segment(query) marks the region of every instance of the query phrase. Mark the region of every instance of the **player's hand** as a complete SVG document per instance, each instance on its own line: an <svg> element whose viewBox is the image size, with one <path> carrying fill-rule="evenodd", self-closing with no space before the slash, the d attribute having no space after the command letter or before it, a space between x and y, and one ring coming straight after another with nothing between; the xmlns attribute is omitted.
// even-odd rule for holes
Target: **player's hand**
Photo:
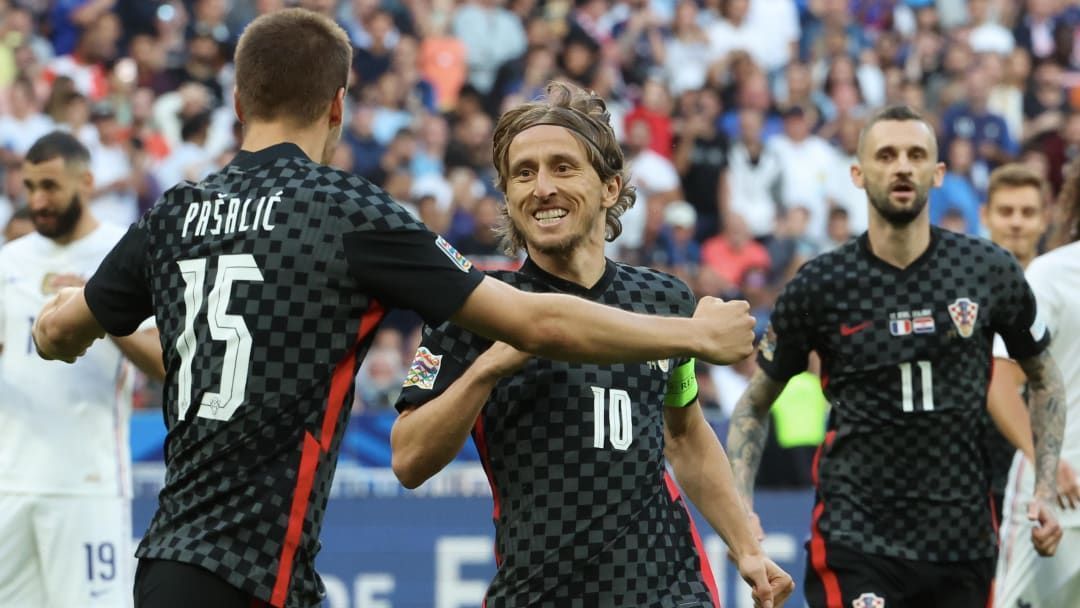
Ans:
<svg viewBox="0 0 1080 608"><path fill-rule="evenodd" d="M726 302L717 298L706 296L700 300L694 314L694 319L702 320L704 342L704 351L698 354L700 358L715 364L726 365L738 362L750 355L753 351L755 319L749 314L749 304L743 300Z"/></svg>
<svg viewBox="0 0 1080 608"><path fill-rule="evenodd" d="M73 364L80 355L85 354L85 350L76 356L66 357L54 356L48 340L42 328L42 322L69 300L79 294L81 290L75 287L60 288L56 296L47 301L39 314L35 319L31 329L31 335L36 351L41 358L47 360L59 360Z"/></svg>
<svg viewBox="0 0 1080 608"><path fill-rule="evenodd" d="M477 362L483 364L486 372L495 378L502 378L518 372L532 356L531 354L521 351L503 342L495 342L490 348L481 355Z"/></svg>
<svg viewBox="0 0 1080 608"><path fill-rule="evenodd" d="M740 575L751 588L755 607L762 608L780 608L794 589L794 583L790 576L769 559L762 554L749 554L739 559L737 565Z"/></svg>
<svg viewBox="0 0 1080 608"><path fill-rule="evenodd" d="M1028 520L1034 523L1031 534L1032 543L1040 556L1052 556L1056 551L1057 546L1062 537L1062 530L1050 502L1036 495L1028 505Z"/></svg>
<svg viewBox="0 0 1080 608"><path fill-rule="evenodd" d="M1058 491L1058 505L1064 509L1075 509L1080 508L1080 480L1075 472L1066 460L1060 459L1058 465L1057 483Z"/></svg>

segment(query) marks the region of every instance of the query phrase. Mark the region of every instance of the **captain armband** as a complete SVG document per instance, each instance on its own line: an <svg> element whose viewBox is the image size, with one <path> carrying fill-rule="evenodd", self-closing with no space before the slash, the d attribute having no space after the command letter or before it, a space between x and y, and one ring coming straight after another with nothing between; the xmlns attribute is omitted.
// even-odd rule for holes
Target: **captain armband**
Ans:
<svg viewBox="0 0 1080 608"><path fill-rule="evenodd" d="M695 359L691 358L674 369L668 381L664 403L665 407L673 407L680 408L690 406L698 397L698 388L695 371Z"/></svg>

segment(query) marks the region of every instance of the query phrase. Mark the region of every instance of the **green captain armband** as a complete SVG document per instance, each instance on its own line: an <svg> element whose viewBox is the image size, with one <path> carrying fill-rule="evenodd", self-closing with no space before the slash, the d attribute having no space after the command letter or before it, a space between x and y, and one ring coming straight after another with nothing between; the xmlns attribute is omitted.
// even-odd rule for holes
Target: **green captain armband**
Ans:
<svg viewBox="0 0 1080 608"><path fill-rule="evenodd" d="M668 381L664 403L665 407L672 407L679 408L686 407L694 402L698 395L698 388L695 371L695 359L691 358L686 362L675 368Z"/></svg>

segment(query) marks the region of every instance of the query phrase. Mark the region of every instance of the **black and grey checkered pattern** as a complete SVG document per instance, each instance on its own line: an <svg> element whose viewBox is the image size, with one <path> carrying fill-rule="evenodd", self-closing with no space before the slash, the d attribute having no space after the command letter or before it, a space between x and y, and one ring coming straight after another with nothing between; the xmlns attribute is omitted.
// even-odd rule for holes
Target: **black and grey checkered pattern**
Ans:
<svg viewBox="0 0 1080 608"><path fill-rule="evenodd" d="M88 286L88 300L102 324L119 332L128 323L128 308L110 298L111 290L124 290L135 276L146 276L163 342L167 377L164 395L168 433L166 448L167 476L157 512L138 549L137 556L181 561L206 568L240 589L277 606L310 606L319 604L323 587L314 569L319 534L343 430L350 411L353 378L384 308L397 304L412 306L435 318L462 301L483 276L436 246L436 237L386 195L359 178L313 163L295 145L283 144L253 154L244 152L231 166L198 184L183 184L169 191L125 238L128 248L138 244L146 251L133 253L119 245ZM250 367L244 373L244 400L227 421L196 416L204 393L220 391L224 368L237 362L225 354L227 341L213 336L209 324L209 297L223 254L251 254L263 280L237 280L226 298L228 314L241 316L251 337ZM185 237L182 229L191 203L216 200L219 196L251 198L279 197L262 229L198 236L190 223ZM180 354L177 347L187 316L195 313L195 348L192 364L191 406L182 421L178 411ZM207 260L202 309L187 311L179 260ZM384 255L383 247L396 247L392 256ZM303 515L290 522L291 512Z"/></svg>
<svg viewBox="0 0 1080 608"><path fill-rule="evenodd" d="M892 267L870 254L866 236L809 262L785 289L774 312L770 334L758 357L765 372L780 381L805 368L807 352L814 349L822 357L825 393L832 406L828 436L820 457L818 475L819 529L826 540L874 554L929 561L963 561L994 556L996 543L991 514L983 422L994 332L1003 333L1011 352L1032 355L1046 346L1046 336L1032 337L1035 301L1013 256L989 242L934 228L929 250L904 271ZM979 306L969 338L950 313L949 306L964 297Z"/></svg>
<svg viewBox="0 0 1080 608"><path fill-rule="evenodd" d="M493 485L498 571L486 597L486 608L553 607L561 608L714 606L702 575L702 559L694 549L689 518L680 498L675 500L665 485L663 404L667 381L675 361L604 366L573 364L533 358L518 375L498 382L473 433ZM653 271L609 262L604 278L588 291L547 274L528 261L519 273L498 272L493 275L525 291L574 293L606 304L639 312L681 316L691 316L696 303L692 292L678 279ZM399 407L424 403L447 388L490 343L455 326L445 325L426 333L422 346L444 357L433 390L405 387ZM631 402L631 443L625 450L614 449L610 436L609 405L611 390L625 390ZM603 447L595 447L594 387L603 390Z"/></svg>

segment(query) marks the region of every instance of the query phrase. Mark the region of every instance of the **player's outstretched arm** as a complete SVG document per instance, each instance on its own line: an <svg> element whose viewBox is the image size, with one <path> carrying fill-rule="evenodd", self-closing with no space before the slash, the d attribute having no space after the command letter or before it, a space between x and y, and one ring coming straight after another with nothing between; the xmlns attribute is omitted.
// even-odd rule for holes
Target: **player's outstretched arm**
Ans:
<svg viewBox="0 0 1080 608"><path fill-rule="evenodd" d="M392 468L399 481L409 489L416 488L452 461L461 450L475 422L499 379L515 373L531 356L498 341L486 351L458 378L441 394L419 406L403 410L395 422L391 432Z"/></svg>
<svg viewBox="0 0 1080 608"><path fill-rule="evenodd" d="M141 371L149 377L159 381L164 381L166 373L164 367L163 356L159 330L155 328L148 328L124 337L113 337L112 340L125 357L129 360Z"/></svg>
<svg viewBox="0 0 1080 608"><path fill-rule="evenodd" d="M725 541L741 575L752 588L756 605L780 607L795 588L790 576L765 556L755 532L750 525L747 512L736 488L726 454L715 433L704 418L699 402L695 402L683 408L665 407L665 454L672 467L675 477L686 496L700 511L709 523Z"/></svg>
<svg viewBox="0 0 1080 608"><path fill-rule="evenodd" d="M754 374L742 396L738 400L730 422L727 446L736 487L752 512L754 483L768 434L769 424L769 409L786 384L772 379L765 372L758 370ZM756 516L751 513L752 520L756 522Z"/></svg>
<svg viewBox="0 0 1080 608"><path fill-rule="evenodd" d="M745 301L724 302L709 296L701 299L692 319L636 314L568 295L527 293L487 276L472 293L451 320L455 323L489 339L505 342L520 350L544 357L575 362L609 363L683 357L696 357L716 364L727 364L739 361L752 353L754 320Z"/></svg>
<svg viewBox="0 0 1080 608"><path fill-rule="evenodd" d="M1039 524L1032 531L1032 539L1036 549L1041 555L1053 555L1062 533L1051 506L1057 495L1056 478L1066 419L1064 385L1060 370L1047 350L1037 355L1018 360L1028 379L1031 425L1034 441L1036 475L1034 499L1029 507L1028 517Z"/></svg>
<svg viewBox="0 0 1080 608"><path fill-rule="evenodd" d="M60 290L55 297L44 305L32 328L32 336L39 355L46 360L62 360L72 364L96 340L104 337L105 332L91 312L86 302L82 288L68 287Z"/></svg>
<svg viewBox="0 0 1080 608"><path fill-rule="evenodd" d="M993 421L1004 437L1017 449L1023 452L1028 459L1034 462L1034 449L1029 414L1020 392L1025 380L1023 371L1015 361L999 357L995 359L987 399L987 409Z"/></svg>

